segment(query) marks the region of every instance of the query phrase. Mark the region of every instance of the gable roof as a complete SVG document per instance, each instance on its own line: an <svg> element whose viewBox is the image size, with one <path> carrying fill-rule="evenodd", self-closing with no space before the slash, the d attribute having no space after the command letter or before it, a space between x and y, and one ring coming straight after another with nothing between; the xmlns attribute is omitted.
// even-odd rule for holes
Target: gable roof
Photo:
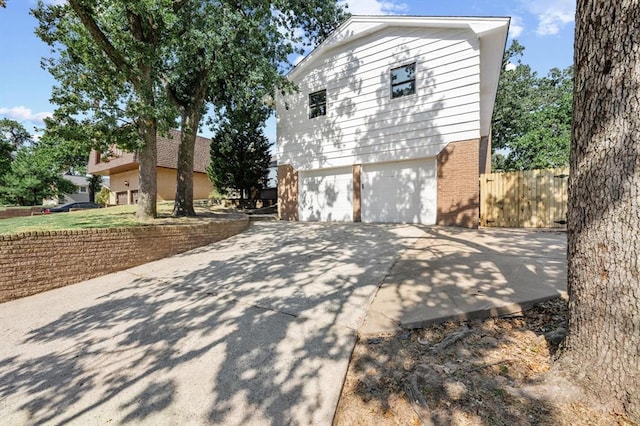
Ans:
<svg viewBox="0 0 640 426"><path fill-rule="evenodd" d="M481 103L481 126L482 134L488 134L490 126L506 43L511 17L458 17L414 16L360 16L356 15L349 18L341 25L315 49L311 52L288 73L288 78L293 81L306 70L312 67L328 52L366 36L390 27L423 28L456 29L467 29L473 32L480 41L480 67L481 85L480 89Z"/></svg>
<svg viewBox="0 0 640 426"><path fill-rule="evenodd" d="M90 155L88 166L88 172L94 174L104 174L108 175L119 172L134 169L139 166L137 153L124 152L120 155L107 161L97 161L99 156L94 150ZM178 156L180 141L180 131L171 129L168 136L157 135L157 167L177 169ZM200 136L196 136L194 151L194 172L202 173L206 173L206 169L210 162L210 148L211 140Z"/></svg>
<svg viewBox="0 0 640 426"><path fill-rule="evenodd" d="M177 169L178 152L180 141L180 131L171 129L169 137L157 135L157 145L158 151L157 166L161 167ZM194 172L206 173L206 169L210 161L210 146L211 140L200 136L196 136L194 152Z"/></svg>

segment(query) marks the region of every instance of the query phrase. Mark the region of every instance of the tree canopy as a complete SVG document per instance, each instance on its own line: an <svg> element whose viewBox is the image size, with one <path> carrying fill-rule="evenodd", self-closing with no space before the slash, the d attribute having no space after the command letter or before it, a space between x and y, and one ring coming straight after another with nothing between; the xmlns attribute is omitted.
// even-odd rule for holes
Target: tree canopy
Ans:
<svg viewBox="0 0 640 426"><path fill-rule="evenodd" d="M223 194L227 194L231 190L238 191L242 200L247 195L250 199L254 189L260 189L268 174L268 167L271 160L270 148L271 144L263 133L264 121L269 112L261 103L259 98L253 101L236 107L230 107L227 120L221 125L212 141L210 150L211 162L207 170L208 175L218 191Z"/></svg>
<svg viewBox="0 0 640 426"><path fill-rule="evenodd" d="M0 199L3 203L25 205L40 205L45 198L55 197L62 193L70 193L75 191L75 185L62 177L63 166L61 162L63 147L43 137L40 141L34 141L29 133L17 122L5 119L0 121L12 128L13 132L5 132L0 142L2 153L8 152L8 156L0 158L2 170L0 170ZM7 134L14 135L7 138Z"/></svg>
<svg viewBox="0 0 640 426"><path fill-rule="evenodd" d="M21 147L30 142L32 138L24 126L17 121L5 118L1 118L0 121L0 183L9 170L16 151Z"/></svg>
<svg viewBox="0 0 640 426"><path fill-rule="evenodd" d="M522 62L524 47L515 39L505 53L502 72L499 83L492 125L493 168L504 170L521 170L550 168L568 165L571 134L573 92L573 66L562 70L554 68L544 77L540 77L527 65Z"/></svg>
<svg viewBox="0 0 640 426"><path fill-rule="evenodd" d="M53 94L53 101L60 106L55 113L62 120L74 121L79 128L92 129L88 139L103 146L113 141L125 149L138 151L141 181L138 216L155 217L155 196L156 135L179 123L182 131L178 165L178 187L175 214L192 214L192 188L193 146L197 130L208 105L215 116L229 111L219 105L229 92L235 93L249 86L237 82L248 81L270 92L288 85L280 72L291 54L303 52L304 44L316 44L327 36L345 16L339 2L322 0L296 1L232 1L154 0L131 2L123 0L95 1L70 0L58 5L40 3L33 13L39 21L38 35L52 47L53 57L44 63L59 83Z"/></svg>

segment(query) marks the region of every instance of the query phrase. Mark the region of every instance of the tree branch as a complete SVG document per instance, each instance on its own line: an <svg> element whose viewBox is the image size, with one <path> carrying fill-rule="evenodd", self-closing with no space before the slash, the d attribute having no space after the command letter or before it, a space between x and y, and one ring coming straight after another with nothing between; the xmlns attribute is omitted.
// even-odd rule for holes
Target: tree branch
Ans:
<svg viewBox="0 0 640 426"><path fill-rule="evenodd" d="M115 66L123 70L135 81L132 82L136 83L135 75L123 56L119 54L119 53L101 29L86 6L81 5L78 0L69 0L70 5L85 27L89 32L94 40Z"/></svg>

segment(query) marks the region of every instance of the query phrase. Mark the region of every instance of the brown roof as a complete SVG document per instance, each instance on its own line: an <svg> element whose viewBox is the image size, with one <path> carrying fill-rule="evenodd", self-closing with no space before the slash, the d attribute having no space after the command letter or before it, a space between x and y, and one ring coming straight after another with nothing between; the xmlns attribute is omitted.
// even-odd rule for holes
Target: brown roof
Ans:
<svg viewBox="0 0 640 426"><path fill-rule="evenodd" d="M125 170L137 168L138 164L137 155L131 153L123 152L121 156L112 159L107 162L98 160L98 156L93 150L89 158L88 173L103 174L107 175ZM157 166L167 168L177 169L177 163L180 140L180 131L174 130L170 130L170 137L157 135ZM211 140L200 136L196 137L194 152L194 172L206 173L206 169L210 162L210 146Z"/></svg>
<svg viewBox="0 0 640 426"><path fill-rule="evenodd" d="M158 160L157 167L163 167L177 169L178 152L180 140L180 131L174 130L170 130L171 138L158 135L157 140ZM197 135L194 150L194 172L206 173L206 169L210 162L210 146L211 140Z"/></svg>

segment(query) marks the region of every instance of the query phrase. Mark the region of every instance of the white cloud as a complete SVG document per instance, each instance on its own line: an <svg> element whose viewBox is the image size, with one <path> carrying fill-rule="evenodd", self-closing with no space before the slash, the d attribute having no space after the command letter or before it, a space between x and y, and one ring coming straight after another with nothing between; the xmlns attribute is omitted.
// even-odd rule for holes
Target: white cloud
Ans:
<svg viewBox="0 0 640 426"><path fill-rule="evenodd" d="M379 15L401 13L408 11L408 4L399 2L396 0L348 0L344 2L349 6L348 11L354 15Z"/></svg>
<svg viewBox="0 0 640 426"><path fill-rule="evenodd" d="M517 38L523 33L524 29L524 24L523 19L519 16L514 15L513 17L512 15L509 31L509 37L512 38Z"/></svg>
<svg viewBox="0 0 640 426"><path fill-rule="evenodd" d="M511 62L507 64L505 68L508 71L512 71L516 69L517 67L517 65Z"/></svg>
<svg viewBox="0 0 640 426"><path fill-rule="evenodd" d="M18 106L10 108L0 107L0 115L7 118L21 122L29 122L37 124L42 124L44 123L43 119L49 117L53 114L51 112L47 112L33 113L31 109L24 106Z"/></svg>
<svg viewBox="0 0 640 426"><path fill-rule="evenodd" d="M539 22L535 33L542 36L557 34L563 27L570 23L574 22L575 16L575 10L576 4L575 0L539 0L535 1L528 1L525 3L528 11L537 16Z"/></svg>

